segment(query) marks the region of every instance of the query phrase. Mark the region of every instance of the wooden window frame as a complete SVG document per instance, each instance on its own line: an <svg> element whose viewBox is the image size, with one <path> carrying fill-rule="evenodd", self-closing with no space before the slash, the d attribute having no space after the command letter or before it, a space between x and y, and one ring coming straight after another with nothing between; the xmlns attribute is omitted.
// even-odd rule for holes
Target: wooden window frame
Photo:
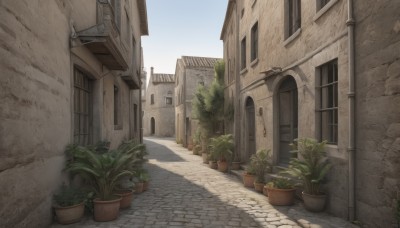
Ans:
<svg viewBox="0 0 400 228"><path fill-rule="evenodd" d="M75 144L82 145L88 145L92 143L93 131L92 133L93 113L93 105L92 90L93 88L92 81L87 74L80 70L74 67L74 121L73 140Z"/></svg>
<svg viewBox="0 0 400 228"><path fill-rule="evenodd" d="M254 60L258 59L258 42L259 38L258 37L259 33L258 28L258 22L256 22L251 29L251 62L256 61Z"/></svg>
<svg viewBox="0 0 400 228"><path fill-rule="evenodd" d="M318 69L320 77L319 79L320 81L319 86L316 87L319 92L319 109L317 110L320 122L319 127L319 139L322 141L327 140L329 144L337 145L338 141L338 76L338 63L337 58L320 66Z"/></svg>
<svg viewBox="0 0 400 228"><path fill-rule="evenodd" d="M243 37L241 41L241 47L240 49L241 53L240 51L241 57L241 62L240 66L241 70L242 70L246 69L247 65L246 67L246 37Z"/></svg>

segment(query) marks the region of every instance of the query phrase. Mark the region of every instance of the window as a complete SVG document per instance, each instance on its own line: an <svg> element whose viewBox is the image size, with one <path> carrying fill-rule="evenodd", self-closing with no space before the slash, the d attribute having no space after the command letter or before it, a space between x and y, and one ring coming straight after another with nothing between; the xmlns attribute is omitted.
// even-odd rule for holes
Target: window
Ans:
<svg viewBox="0 0 400 228"><path fill-rule="evenodd" d="M251 30L251 61L253 61L258 58L258 22L256 22L253 26Z"/></svg>
<svg viewBox="0 0 400 228"><path fill-rule="evenodd" d="M317 11L321 9L327 4L328 4L330 0L317 0Z"/></svg>
<svg viewBox="0 0 400 228"><path fill-rule="evenodd" d="M323 65L319 67L320 81L319 91L320 99L320 107L319 111L320 125L320 140L327 140L329 144L337 144L338 138L338 67L337 60L334 60Z"/></svg>
<svg viewBox="0 0 400 228"><path fill-rule="evenodd" d="M115 84L114 86L114 129L122 129L121 118L121 108L120 93L119 89Z"/></svg>
<svg viewBox="0 0 400 228"><path fill-rule="evenodd" d="M151 94L151 104L154 104L154 94Z"/></svg>
<svg viewBox="0 0 400 228"><path fill-rule="evenodd" d="M243 18L245 10L244 7L241 11L241 18Z"/></svg>
<svg viewBox="0 0 400 228"><path fill-rule="evenodd" d="M84 73L77 69L74 69L74 143L81 145L87 145L92 143L92 132L91 128L92 122L92 91L91 80Z"/></svg>
<svg viewBox="0 0 400 228"><path fill-rule="evenodd" d="M168 105L172 105L172 97L166 97L166 104Z"/></svg>
<svg viewBox="0 0 400 228"><path fill-rule="evenodd" d="M167 93L166 102L167 105L172 105L172 91L168 91Z"/></svg>
<svg viewBox="0 0 400 228"><path fill-rule="evenodd" d="M246 37L244 37L241 42L241 68L242 70L246 68Z"/></svg>
<svg viewBox="0 0 400 228"><path fill-rule="evenodd" d="M286 29L286 37L284 38L287 38L294 34L297 30L301 28L301 0L286 0L286 17L285 17L287 22L286 23L287 28Z"/></svg>

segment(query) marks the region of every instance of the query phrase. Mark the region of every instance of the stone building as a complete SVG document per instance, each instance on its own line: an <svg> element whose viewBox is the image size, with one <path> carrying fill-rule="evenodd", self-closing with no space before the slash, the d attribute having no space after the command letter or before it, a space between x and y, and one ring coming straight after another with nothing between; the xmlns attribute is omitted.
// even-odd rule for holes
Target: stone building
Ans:
<svg viewBox="0 0 400 228"><path fill-rule="evenodd" d="M174 90L174 84L175 82L173 74L154 73L153 67L151 67L150 79L149 84L146 90L146 104L143 117L144 135L147 136L172 137L175 135L175 128L174 130L175 123L174 112L175 114L174 103L174 98L173 94Z"/></svg>
<svg viewBox="0 0 400 228"><path fill-rule="evenodd" d="M221 35L224 45L226 100L235 104L234 126L228 126L227 131L235 134L236 150L240 151L242 161L246 162L255 151L262 148L271 149L273 156L273 164L277 169L287 166L290 158L289 145L295 138L309 137L328 141L326 151L333 166L325 188L329 195L328 212L347 219L360 221L368 227L391 227L394 223L394 205L396 194L400 190L399 143L400 126L399 91L400 23L399 2L387 0L381 2L353 0L302 1L298 0L270 1L244 0L229 0Z"/></svg>
<svg viewBox="0 0 400 228"><path fill-rule="evenodd" d="M175 106L175 117L176 141L183 144L186 147L192 138L193 132L195 128L196 121L192 120L192 100L199 84L208 87L214 79L214 66L217 61L222 60L217 58L188 56L182 56L177 62L175 72L175 95L176 99Z"/></svg>
<svg viewBox="0 0 400 228"><path fill-rule="evenodd" d="M84 145L103 140L110 140L112 149L118 146L122 140L129 139L141 140L140 132L141 94L140 90L141 60L141 35L148 35L146 0L130 1L121 0L47 1L18 0L20 1L1 1L0 6L0 124L0 186L0 227L47 227L52 221L52 195L66 177L62 172L65 163L64 148L71 143Z"/></svg>

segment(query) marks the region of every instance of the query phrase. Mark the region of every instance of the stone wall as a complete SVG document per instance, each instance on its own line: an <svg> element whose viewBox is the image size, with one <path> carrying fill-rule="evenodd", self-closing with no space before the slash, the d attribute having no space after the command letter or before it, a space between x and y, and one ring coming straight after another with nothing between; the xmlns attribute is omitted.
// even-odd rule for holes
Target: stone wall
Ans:
<svg viewBox="0 0 400 228"><path fill-rule="evenodd" d="M278 90L283 81L288 78L294 79L297 88L298 98L298 138L308 137L319 138L318 114L315 110L319 108L317 87L318 77L318 67L336 58L338 62L338 107L339 119L338 124L339 134L338 145L327 145L327 153L334 167L330 173L336 175L329 175L326 190L330 197L327 210L335 215L346 218L348 214L347 204L348 186L347 180L348 174L347 167L348 109L347 93L348 89L347 30L346 24L347 16L347 1L331 1L333 6L328 6L325 13L319 15L315 1L301 1L301 29L291 37L285 37L285 1L257 1L246 0L238 2L240 22L239 43L246 36L246 69L241 69L239 75L240 83L239 110L234 110L240 114L240 147L236 148L241 154L242 161L247 161L250 155L251 145L248 140L248 115L246 111L246 100L251 98L254 102L255 140L255 149L272 149L274 166L286 166L278 161L280 151L279 144L280 139L279 124L280 115L279 110ZM253 62L250 58L251 52L251 29L258 22L258 56ZM224 42L224 50L225 58L237 45L229 42L229 30L226 31ZM277 73L273 74L273 69L278 69ZM226 97L229 97L229 92L225 91ZM234 87L228 84L227 89ZM230 20L228 25L234 23ZM235 63L240 65L240 60Z"/></svg>
<svg viewBox="0 0 400 228"><path fill-rule="evenodd" d="M73 142L74 126L74 68L78 68L90 77L93 83L92 93L93 99L93 142L100 140L111 140L111 145L114 149L121 141L132 136L129 130L131 126L129 104L141 102L138 94L132 95L129 87L119 76L121 72L109 70L90 52L86 46L71 38L73 34L96 24L97 18L97 1L39 1L21 0L0 2L0 75L0 153L1 157L0 162L0 227L46 227L52 222L52 196L62 181L69 181L62 173L65 164L64 150L66 145ZM119 84L121 95L121 129L115 129L113 118L113 92L115 83ZM134 1L126 10L135 14L131 15L132 33L140 50L140 39L141 33L139 23L136 1ZM129 42L125 46L126 51L132 50ZM121 27L126 28L123 18Z"/></svg>
<svg viewBox="0 0 400 228"><path fill-rule="evenodd" d="M180 97L180 103L178 103L175 109L175 118L177 118L176 123L177 132L176 136L177 142L181 142L185 147L192 138L192 133L196 130L192 128L198 125L192 122L192 101L197 88L200 83L207 87L211 84L214 78L214 67L186 67L181 59L178 59L178 61L175 75L178 81L175 87L175 92L177 97ZM186 118L188 118L190 126L186 126Z"/></svg>
<svg viewBox="0 0 400 228"><path fill-rule="evenodd" d="M175 108L174 86L174 82L170 83L159 83L155 84L151 82L151 77L146 93L146 106L144 114L143 121L144 135L148 136L152 135L162 137L173 137L175 134ZM155 134L151 134L151 118L154 118L155 122ZM172 97L172 104L166 104L166 96ZM150 104L151 98L151 94L154 94L154 104ZM168 94L169 91L172 94Z"/></svg>
<svg viewBox="0 0 400 228"><path fill-rule="evenodd" d="M356 218L367 227L396 227L394 218L395 208L395 200L400 191L400 78L400 5L398 1L368 1L354 0L354 15L356 22L355 28L356 78L356 183Z"/></svg>

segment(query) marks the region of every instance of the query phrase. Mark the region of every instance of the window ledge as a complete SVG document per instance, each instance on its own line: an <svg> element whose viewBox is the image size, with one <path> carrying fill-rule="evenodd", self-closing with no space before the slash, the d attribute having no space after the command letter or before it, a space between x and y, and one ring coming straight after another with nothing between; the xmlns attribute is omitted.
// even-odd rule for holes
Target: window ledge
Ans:
<svg viewBox="0 0 400 228"><path fill-rule="evenodd" d="M250 64L251 67L253 67L258 63L259 59L257 58L253 60Z"/></svg>
<svg viewBox="0 0 400 228"><path fill-rule="evenodd" d="M288 38L283 42L283 43L285 47L294 40L301 34L301 28L300 28Z"/></svg>
<svg viewBox="0 0 400 228"><path fill-rule="evenodd" d="M240 71L240 75L242 75L246 73L247 73L248 69L247 71L247 67L245 68Z"/></svg>
<svg viewBox="0 0 400 228"><path fill-rule="evenodd" d="M323 15L328 11L330 11L328 10L340 0L330 0L324 7L319 10L313 18L314 23L315 22Z"/></svg>

